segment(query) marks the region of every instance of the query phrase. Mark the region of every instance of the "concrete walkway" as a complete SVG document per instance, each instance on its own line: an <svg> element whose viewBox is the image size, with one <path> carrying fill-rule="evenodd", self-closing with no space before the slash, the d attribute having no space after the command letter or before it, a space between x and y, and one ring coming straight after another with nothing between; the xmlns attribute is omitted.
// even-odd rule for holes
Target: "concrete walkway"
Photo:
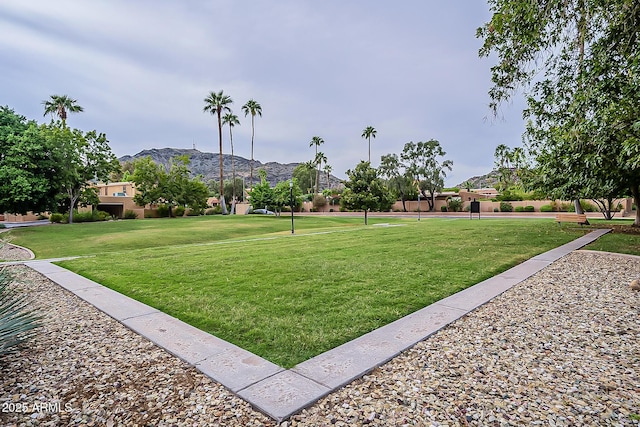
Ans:
<svg viewBox="0 0 640 427"><path fill-rule="evenodd" d="M22 262L164 349L195 367L213 380L223 385L275 420L282 421L337 389L372 370L456 320L544 268L563 256L592 242L611 230L596 230L571 242L530 259L505 272L484 281L358 338L301 363L290 370L286 370L241 348L202 331L157 310L53 264L53 260L33 260Z"/></svg>

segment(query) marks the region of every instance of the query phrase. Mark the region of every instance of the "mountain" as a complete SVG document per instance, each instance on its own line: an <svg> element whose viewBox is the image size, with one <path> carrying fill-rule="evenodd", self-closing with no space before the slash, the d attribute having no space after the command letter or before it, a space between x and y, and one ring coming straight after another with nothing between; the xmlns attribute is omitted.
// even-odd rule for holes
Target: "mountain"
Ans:
<svg viewBox="0 0 640 427"><path fill-rule="evenodd" d="M471 183L471 188L489 188L494 187L498 184L499 180L499 175L498 171L494 170L487 174L480 176L476 176L468 179ZM461 188L465 187L465 182L459 184L455 187Z"/></svg>
<svg viewBox="0 0 640 427"><path fill-rule="evenodd" d="M205 183L211 180L219 181L219 154L203 152L195 149L185 149L165 148L159 149L144 150L132 156L128 155L119 158L120 163L130 162L136 159L148 156L156 163L168 167L171 158L182 155L187 155L190 160L189 168L192 176L203 175ZM254 159L254 183L259 182L258 169L265 169L267 173L267 179L272 186L279 182L291 179L293 171L300 163L291 163L283 164L276 162L263 163ZM234 156L236 173L236 177L245 178L247 186L250 174L250 160L239 156ZM232 180L232 166L231 155L223 153L223 171L225 180ZM340 181L337 177L330 175L331 188L339 185ZM326 174L321 173L320 183L322 188L326 186Z"/></svg>

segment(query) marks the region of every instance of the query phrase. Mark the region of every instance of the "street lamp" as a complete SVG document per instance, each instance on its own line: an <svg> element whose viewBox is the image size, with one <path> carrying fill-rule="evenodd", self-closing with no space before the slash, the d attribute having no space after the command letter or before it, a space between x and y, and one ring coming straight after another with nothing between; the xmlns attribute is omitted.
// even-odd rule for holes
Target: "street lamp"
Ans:
<svg viewBox="0 0 640 427"><path fill-rule="evenodd" d="M290 193L290 198L291 218L291 233L294 234L294 212L293 193L293 183L292 178L289 183Z"/></svg>
<svg viewBox="0 0 640 427"><path fill-rule="evenodd" d="M420 221L420 207L421 195L419 192L418 197L418 221Z"/></svg>

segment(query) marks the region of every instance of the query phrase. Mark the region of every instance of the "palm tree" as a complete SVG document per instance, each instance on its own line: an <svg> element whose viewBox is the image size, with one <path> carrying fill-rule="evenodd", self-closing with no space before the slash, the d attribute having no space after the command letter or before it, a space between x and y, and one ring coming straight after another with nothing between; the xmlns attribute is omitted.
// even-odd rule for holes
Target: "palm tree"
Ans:
<svg viewBox="0 0 640 427"><path fill-rule="evenodd" d="M310 177L309 186L308 190L310 194L313 189L314 185L313 180L313 176L312 172L314 171L316 166L314 162L315 161L308 161L304 163L305 168L309 173L309 179Z"/></svg>
<svg viewBox="0 0 640 427"><path fill-rule="evenodd" d="M377 133L377 130L371 126L368 126L363 130L362 137L368 139L368 147L369 145L368 154L368 160L370 164L371 162L370 149L370 143L371 137L375 138Z"/></svg>
<svg viewBox="0 0 640 427"><path fill-rule="evenodd" d="M250 191L252 188L253 179L254 157L254 121L256 114L262 117L262 110L261 105L254 100L251 99L241 106L246 118L247 114L251 114L252 120L251 152L250 173Z"/></svg>
<svg viewBox="0 0 640 427"><path fill-rule="evenodd" d="M313 136L309 144L309 148L315 146L315 152L314 161L316 165L316 194L317 192L318 184L319 170L317 166L318 162L317 160L318 154L318 148L322 143L323 145L324 141L321 137L317 136Z"/></svg>
<svg viewBox="0 0 640 427"><path fill-rule="evenodd" d="M328 164L326 163L326 159L325 161L325 165L323 169L326 174L327 178L327 187L328 189L331 187L330 184L330 174L332 171L332 167Z"/></svg>
<svg viewBox="0 0 640 427"><path fill-rule="evenodd" d="M53 116L58 116L62 121L63 127L66 127L66 120L68 112L72 113L83 112L84 108L77 104L77 100L72 99L65 95L51 95L49 100L41 101L44 106L44 116L50 114Z"/></svg>
<svg viewBox="0 0 640 427"><path fill-rule="evenodd" d="M321 152L317 152L314 160L316 165L316 193L319 193L319 179L320 167L322 164L327 162L327 157Z"/></svg>
<svg viewBox="0 0 640 427"><path fill-rule="evenodd" d="M231 149L232 171L232 180L233 184L232 189L232 204L235 204L236 197L235 190L235 185L236 177L235 170L234 151L232 133L232 128L236 125L241 125L237 116L230 112L223 116L222 120L223 124L229 125L230 141Z"/></svg>
<svg viewBox="0 0 640 427"><path fill-rule="evenodd" d="M223 159L222 138L222 111L231 112L229 105L234 101L227 95L224 95L222 90L217 93L211 91L209 95L204 99L205 105L202 112L209 112L213 115L217 115L218 128L219 132L219 149L220 187L220 204L223 214L227 215L226 205L224 199Z"/></svg>

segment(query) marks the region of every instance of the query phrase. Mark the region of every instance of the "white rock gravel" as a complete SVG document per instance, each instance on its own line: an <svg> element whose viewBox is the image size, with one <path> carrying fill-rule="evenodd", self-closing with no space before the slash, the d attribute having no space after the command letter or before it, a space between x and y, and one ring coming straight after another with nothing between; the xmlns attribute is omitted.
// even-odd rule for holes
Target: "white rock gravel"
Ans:
<svg viewBox="0 0 640 427"><path fill-rule="evenodd" d="M629 289L630 280L640 277L639 258L576 251L355 382L333 393L282 424L288 426L345 426L360 425L383 426L509 426L532 425L555 426L638 426L640 417L640 293ZM20 276L19 286L28 290L36 305L46 310L47 320L37 340L20 353L0 359L0 409L14 409L0 413L0 425L217 426L271 426L277 424L216 383L87 304L25 267L10 267ZM37 403L48 403L50 411L38 411ZM24 413L15 411L18 405L27 409Z"/></svg>

